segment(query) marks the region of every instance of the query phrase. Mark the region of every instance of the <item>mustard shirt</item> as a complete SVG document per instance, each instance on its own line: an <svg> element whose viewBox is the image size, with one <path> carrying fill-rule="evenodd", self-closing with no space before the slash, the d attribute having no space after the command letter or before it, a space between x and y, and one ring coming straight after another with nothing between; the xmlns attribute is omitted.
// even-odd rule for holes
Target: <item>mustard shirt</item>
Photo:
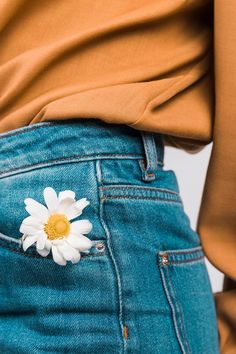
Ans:
<svg viewBox="0 0 236 354"><path fill-rule="evenodd" d="M236 354L236 153L236 0L230 0L85 0L0 0L0 133L42 121L87 118L97 118L109 123L126 124L136 129L165 133L166 143L193 153L200 151L205 145L213 141L213 148L208 170L198 222L198 230L205 254L211 263L224 274L224 287L222 292L214 293L221 344L221 354Z"/></svg>

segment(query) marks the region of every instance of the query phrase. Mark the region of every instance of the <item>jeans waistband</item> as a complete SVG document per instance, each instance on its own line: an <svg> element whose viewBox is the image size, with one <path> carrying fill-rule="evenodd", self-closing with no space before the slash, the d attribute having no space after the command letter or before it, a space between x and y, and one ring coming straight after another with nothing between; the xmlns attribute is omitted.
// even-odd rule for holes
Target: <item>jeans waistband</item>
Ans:
<svg viewBox="0 0 236 354"><path fill-rule="evenodd" d="M109 124L98 119L92 118L82 118L77 119L58 121L47 121L30 125L16 129L6 133L0 134L0 178L2 178L22 172L42 167L46 164L61 164L96 159L137 159L141 160L142 175L144 180L147 181L155 179L155 171L163 165L164 151L163 135L158 133L136 130L124 124Z"/></svg>

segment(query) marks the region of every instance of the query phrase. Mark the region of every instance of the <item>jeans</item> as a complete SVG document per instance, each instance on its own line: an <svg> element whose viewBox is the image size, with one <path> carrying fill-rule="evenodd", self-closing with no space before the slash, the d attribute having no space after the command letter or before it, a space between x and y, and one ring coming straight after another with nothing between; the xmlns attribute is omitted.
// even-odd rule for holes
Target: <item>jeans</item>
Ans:
<svg viewBox="0 0 236 354"><path fill-rule="evenodd" d="M51 353L110 354L114 353L151 354L161 353L174 354L219 354L219 345L216 314L211 286L199 237L196 231L191 228L189 218L185 212L174 170L164 170L164 146L162 134L140 131L125 125L107 124L97 119L85 119L42 122L7 132L0 135L0 315L0 353ZM43 204L43 188L51 186L58 193L65 190L73 190L78 199L86 197L91 203L84 209L82 217L88 219L94 226L88 236L94 244L87 253L82 254L78 264L67 263L64 267L54 263L51 253L46 258L38 254L34 244L25 251L22 248L22 234L19 230L22 220L28 216L24 203L24 198L32 198Z"/></svg>

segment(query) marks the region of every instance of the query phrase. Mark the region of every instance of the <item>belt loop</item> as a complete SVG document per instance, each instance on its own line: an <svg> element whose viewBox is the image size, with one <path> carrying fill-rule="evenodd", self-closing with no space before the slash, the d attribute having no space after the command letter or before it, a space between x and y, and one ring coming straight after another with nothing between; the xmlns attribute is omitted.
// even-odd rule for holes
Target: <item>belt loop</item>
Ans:
<svg viewBox="0 0 236 354"><path fill-rule="evenodd" d="M154 132L140 131L144 148L145 154L145 161L139 160L139 162L142 172L142 179L145 181L152 181L156 179L156 171L157 171L159 167L158 166L159 164L163 165L163 141L161 138L161 142L160 149L157 148L157 143L154 137ZM162 138L162 136L159 137Z"/></svg>

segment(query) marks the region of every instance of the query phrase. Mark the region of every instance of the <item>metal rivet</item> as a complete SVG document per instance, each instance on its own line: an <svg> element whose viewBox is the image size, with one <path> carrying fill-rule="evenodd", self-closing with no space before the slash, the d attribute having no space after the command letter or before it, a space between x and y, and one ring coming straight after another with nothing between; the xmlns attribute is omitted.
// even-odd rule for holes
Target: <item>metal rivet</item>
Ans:
<svg viewBox="0 0 236 354"><path fill-rule="evenodd" d="M162 265L164 265L168 264L168 255L167 254L163 254L162 256L161 254L162 261L161 259Z"/></svg>
<svg viewBox="0 0 236 354"><path fill-rule="evenodd" d="M100 251L103 251L105 248L105 244L102 242L100 242L96 244L96 249Z"/></svg>

